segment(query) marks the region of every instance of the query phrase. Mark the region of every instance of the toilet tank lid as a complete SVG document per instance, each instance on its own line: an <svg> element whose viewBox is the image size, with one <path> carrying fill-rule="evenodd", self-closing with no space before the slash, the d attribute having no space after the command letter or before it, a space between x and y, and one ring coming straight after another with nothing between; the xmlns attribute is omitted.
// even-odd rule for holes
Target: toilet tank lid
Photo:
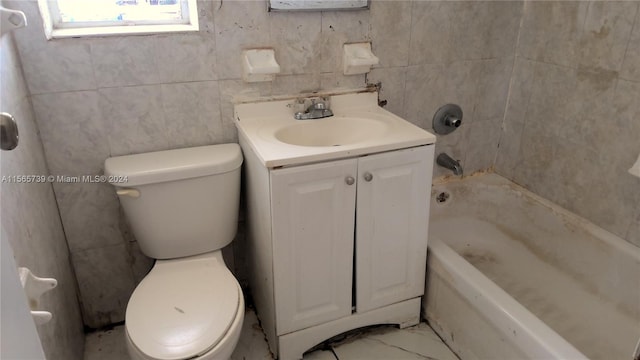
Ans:
<svg viewBox="0 0 640 360"><path fill-rule="evenodd" d="M133 186L185 179L225 173L236 169L241 166L243 159L239 144L232 143L170 150L122 156L108 158L105 162L105 174L109 182L116 186Z"/></svg>

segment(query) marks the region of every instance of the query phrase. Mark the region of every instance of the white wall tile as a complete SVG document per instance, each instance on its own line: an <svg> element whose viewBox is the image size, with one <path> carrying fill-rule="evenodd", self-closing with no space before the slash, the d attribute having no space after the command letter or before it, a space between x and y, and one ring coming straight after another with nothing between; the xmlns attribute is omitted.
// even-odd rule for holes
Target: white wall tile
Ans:
<svg viewBox="0 0 640 360"><path fill-rule="evenodd" d="M579 46L589 5L588 1L566 2L561 1L547 2L528 1L525 5L517 52L518 55L528 59L542 61L559 65L568 66L575 64L580 53Z"/></svg>
<svg viewBox="0 0 640 360"><path fill-rule="evenodd" d="M97 85L91 60L90 43L84 40L75 41L68 39L47 43L46 52L41 48L29 48L21 54L23 61L24 72L31 94L96 89Z"/></svg>
<svg viewBox="0 0 640 360"><path fill-rule="evenodd" d="M165 84L161 86L162 100L168 140L170 148L174 148L214 144L224 138L224 130L221 119L221 112L219 91L217 82L212 81L208 82L197 82L173 84Z"/></svg>
<svg viewBox="0 0 640 360"><path fill-rule="evenodd" d="M127 36L123 37L111 37L95 39L91 44L91 56L97 83L100 88L116 87L120 86L133 85L156 84L160 82L159 53L155 45L155 38L151 36ZM162 49L164 53L168 49Z"/></svg>
<svg viewBox="0 0 640 360"><path fill-rule="evenodd" d="M97 91L75 92L51 93L33 96L32 100L44 146L48 165L52 174L59 175L94 175L102 173L104 159L110 154L108 136L109 123L102 118L99 106L99 97Z"/></svg>
<svg viewBox="0 0 640 360"><path fill-rule="evenodd" d="M524 1L495 2L491 1L463 1L449 3L450 8L444 20L448 22L447 30L453 33L452 57L448 61L461 60L485 59L509 57L513 54L517 39L523 5Z"/></svg>
<svg viewBox="0 0 640 360"><path fill-rule="evenodd" d="M115 156L154 151L165 150L169 148L169 141L166 129L165 115L162 108L162 88L159 84L150 86L144 86L109 88L99 90L102 118L109 123L109 140L111 156Z"/></svg>
<svg viewBox="0 0 640 360"><path fill-rule="evenodd" d="M624 56L622 68L620 73L620 77L626 79L640 82L640 7L637 12L632 32L629 39L628 47Z"/></svg>
<svg viewBox="0 0 640 360"><path fill-rule="evenodd" d="M298 12L293 17L291 13L282 13L274 12L269 14L270 34L270 38L276 52L276 59L281 67L281 74L311 74L320 72L321 45L320 41L321 19L321 12Z"/></svg>
<svg viewBox="0 0 640 360"><path fill-rule="evenodd" d="M621 69L635 17L638 10L638 2L612 2L591 1L589 6L580 45L580 55L578 59L580 66L618 71Z"/></svg>
<svg viewBox="0 0 640 360"><path fill-rule="evenodd" d="M485 170L492 167L498 150L498 144L501 134L502 117L482 121L478 118L471 124L464 164L464 171L468 176L477 171Z"/></svg>
<svg viewBox="0 0 640 360"><path fill-rule="evenodd" d="M453 47L454 35L451 28L458 25L449 21L449 14L452 14L451 3L446 2L424 1L413 1L412 10L410 48L409 65L417 65L431 63L441 63L453 58Z"/></svg>
<svg viewBox="0 0 640 360"><path fill-rule="evenodd" d="M178 34L158 36L153 39L156 50L155 60L157 64L159 76L159 82L166 83L213 80L217 79L217 60L215 46L215 36L208 34Z"/></svg>
<svg viewBox="0 0 640 360"><path fill-rule="evenodd" d="M77 272L78 284L82 300L84 321L87 326L97 328L109 324L123 321L128 300L135 287L131 269L129 255L126 248L126 244L90 249L76 252L72 252L72 261L76 269L83 269Z"/></svg>
<svg viewBox="0 0 640 360"><path fill-rule="evenodd" d="M120 230L119 205L113 186L107 183L72 183L56 182L54 187L69 247L71 252L120 244L124 243ZM77 271L85 270L76 268Z"/></svg>
<svg viewBox="0 0 640 360"><path fill-rule="evenodd" d="M241 51L246 48L265 47L273 46L270 40L269 31L269 20L266 3L261 1L224 1L215 13L214 17L218 68L218 79L240 79L242 75L241 58Z"/></svg>
<svg viewBox="0 0 640 360"><path fill-rule="evenodd" d="M482 61L476 92L476 97L474 107L474 118L481 121L486 120L492 120L496 118L503 118L507 99L514 60L513 56Z"/></svg>
<svg viewBox="0 0 640 360"><path fill-rule="evenodd" d="M307 93L319 90L320 88L320 73L312 73L314 74L292 75L287 75L277 76L272 85L272 95L285 95L303 93Z"/></svg>
<svg viewBox="0 0 640 360"><path fill-rule="evenodd" d="M503 123L499 145L494 166L497 173L511 179L515 179L515 168L518 164L520 160L520 151L522 135L524 124L523 122L511 121L507 120Z"/></svg>
<svg viewBox="0 0 640 360"><path fill-rule="evenodd" d="M366 86L366 74L350 75L345 75L341 72L337 73L324 73L320 74L320 89L326 90L335 89L355 89L362 88Z"/></svg>
<svg viewBox="0 0 640 360"><path fill-rule="evenodd" d="M367 42L371 40L369 19L371 14L366 10L355 10L353 11L332 11L322 12L320 58L321 60L320 69L322 73L330 72L343 73L342 63L343 49L343 44L354 42Z"/></svg>
<svg viewBox="0 0 640 360"><path fill-rule="evenodd" d="M372 48L373 53L380 59L380 67L396 67L407 66L409 62L409 46L411 30L411 19L412 1L372 1L370 4L370 17Z"/></svg>
<svg viewBox="0 0 640 360"><path fill-rule="evenodd" d="M406 82L404 97L404 113L408 120L417 125L427 129L431 129L433 116L438 108L448 103L454 103L460 105L464 113L463 124L472 122L473 112L476 96L476 88L482 66L482 61L465 61L446 64L429 64L418 66L412 66L407 69Z"/></svg>
<svg viewBox="0 0 640 360"><path fill-rule="evenodd" d="M94 75L91 60L90 41L85 39L61 39L54 41L47 41L45 37L41 17L38 9L37 0L12 0L3 2L7 7L23 11L27 18L28 26L13 32L16 38L25 78L30 94L38 94L50 92L71 91L96 89L97 84Z"/></svg>

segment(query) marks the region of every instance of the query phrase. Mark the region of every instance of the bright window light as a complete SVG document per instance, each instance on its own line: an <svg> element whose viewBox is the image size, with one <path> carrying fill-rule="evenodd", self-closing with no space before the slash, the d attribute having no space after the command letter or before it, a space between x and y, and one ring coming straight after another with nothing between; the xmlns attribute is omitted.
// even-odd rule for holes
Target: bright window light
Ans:
<svg viewBox="0 0 640 360"><path fill-rule="evenodd" d="M48 38L108 35L127 34L142 34L171 32L198 31L198 25L196 0L38 0L40 9L45 25L45 31Z"/></svg>

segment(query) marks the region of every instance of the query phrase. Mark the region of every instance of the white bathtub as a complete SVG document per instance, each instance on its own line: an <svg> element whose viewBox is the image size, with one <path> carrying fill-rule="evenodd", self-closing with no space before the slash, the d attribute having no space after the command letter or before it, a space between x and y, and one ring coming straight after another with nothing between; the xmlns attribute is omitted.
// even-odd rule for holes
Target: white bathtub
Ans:
<svg viewBox="0 0 640 360"><path fill-rule="evenodd" d="M640 334L640 249L495 174L489 174L434 185L432 197L426 296L423 301L423 315L451 348L463 359L581 359L632 360ZM438 202L437 198L442 193L450 194L446 202Z"/></svg>

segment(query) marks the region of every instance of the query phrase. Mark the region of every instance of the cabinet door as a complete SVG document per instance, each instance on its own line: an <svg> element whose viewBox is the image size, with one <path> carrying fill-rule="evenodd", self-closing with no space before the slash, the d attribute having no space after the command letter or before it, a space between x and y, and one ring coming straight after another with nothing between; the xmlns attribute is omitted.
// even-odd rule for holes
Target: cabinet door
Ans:
<svg viewBox="0 0 640 360"><path fill-rule="evenodd" d="M404 300L420 296L424 293L429 206L434 146L424 146L360 158L358 165L358 182L356 236L356 311L362 312Z"/></svg>
<svg viewBox="0 0 640 360"><path fill-rule="evenodd" d="M275 170L271 171L273 230L275 298L278 336L283 334L350 315L352 307L352 282L354 230L357 161L353 159Z"/></svg>

